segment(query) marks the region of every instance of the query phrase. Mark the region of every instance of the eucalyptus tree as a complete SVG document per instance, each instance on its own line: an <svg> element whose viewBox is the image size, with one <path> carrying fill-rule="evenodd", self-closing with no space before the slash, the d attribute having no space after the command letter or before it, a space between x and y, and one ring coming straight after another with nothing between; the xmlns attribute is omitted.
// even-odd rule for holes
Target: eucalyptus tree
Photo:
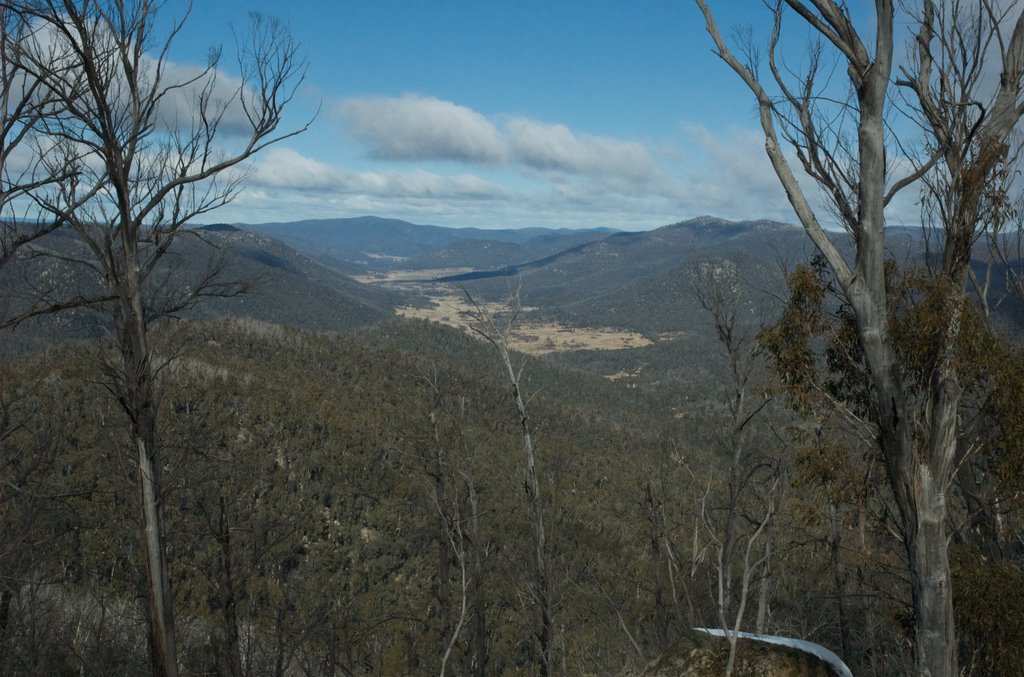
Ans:
<svg viewBox="0 0 1024 677"><path fill-rule="evenodd" d="M162 390L159 374L166 363L154 350L153 325L206 297L236 294L245 286L225 278L222 264L213 263L194 280L174 278L171 245L179 238L196 234L185 227L191 220L229 202L238 193L246 172L239 165L271 144L303 131L308 123L290 131L281 131L284 112L304 76L305 60L283 24L253 14L250 31L237 37L239 78L221 73L220 50L212 50L206 67L192 70L170 61L170 49L187 16L173 23L165 36L157 35L159 2L147 0L26 0L21 8L41 33L36 48L21 55L21 63L60 112L43 120L43 131L61 152L43 159L49 175L72 174L35 199L54 219L70 226L81 240L83 255L68 261L95 275L104 293L93 301L109 318L117 348L106 359L107 387L124 410L130 450L136 461L153 673L177 675L174 620L162 517L163 471L157 422Z"/></svg>
<svg viewBox="0 0 1024 677"><path fill-rule="evenodd" d="M532 563L530 597L539 616L535 637L538 646L535 654L542 677L554 674L555 602L549 548L545 532L544 501L541 493L531 421L527 405L529 398L524 394L522 376L525 363L516 364L510 345L515 325L523 308L518 288L509 298L505 312L497 314L491 312L467 291L466 296L471 308L465 312L471 330L494 348L497 353L503 376L510 387L522 444L524 473L523 487L531 519Z"/></svg>
<svg viewBox="0 0 1024 677"><path fill-rule="evenodd" d="M1024 65L1024 18L1012 12L1014 4L985 0L905 3L898 21L893 0L876 0L868 29L859 28L848 4L834 0L778 0L768 5L772 31L764 54L747 39L735 52L722 37L706 0L697 0L717 54L737 74L756 99L767 155L802 226L826 261L851 308L872 389L872 422L899 514L909 565L914 615L915 666L918 675L955 675L957 664L947 532L947 497L960 457L958 429L962 392L955 349L967 300L965 289L973 243L999 220L1010 181L1006 169L1014 129L1024 110L1021 94ZM935 229L943 246L922 299L939 310L934 341L921 368L912 367L893 341L887 283L886 211L894 198L908 187L922 191L925 224ZM813 37L802 72L784 61L780 47L784 21L794 20ZM847 260L822 225L821 210L836 218L853 240L854 258ZM826 206L818 209L794 172L792 157L815 183ZM918 153L903 129L919 130L924 138ZM898 66L896 46L905 41L908 59ZM842 88L827 79L836 72L847 74ZM905 115L902 124L886 118L897 111Z"/></svg>

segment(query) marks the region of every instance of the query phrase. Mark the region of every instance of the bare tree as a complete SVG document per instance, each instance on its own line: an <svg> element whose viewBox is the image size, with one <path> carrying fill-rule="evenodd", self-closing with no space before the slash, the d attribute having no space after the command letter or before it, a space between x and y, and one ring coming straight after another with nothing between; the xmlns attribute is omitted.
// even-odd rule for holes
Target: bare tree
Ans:
<svg viewBox="0 0 1024 677"><path fill-rule="evenodd" d="M523 486L532 521L533 568L533 581L531 592L540 617L536 637L539 646L538 655L542 677L552 675L554 670L553 643L554 638L553 593L544 525L544 513L527 404L521 385L522 371L525 364L515 365L509 344L516 323L522 308L519 290L509 298L507 313L502 317L496 317L470 294L465 292L471 308L467 313L472 330L497 350L504 375L508 381L517 415L523 447L525 475Z"/></svg>
<svg viewBox="0 0 1024 677"><path fill-rule="evenodd" d="M0 4L0 270L4 269L28 245L59 228L63 222L53 218L38 220L32 217L39 214L30 200L33 195L69 178L72 173L66 169L52 174L43 159L50 149L42 131L44 117L55 115L59 109L55 101L26 69L22 55L35 43L38 30L20 6ZM42 498L28 491L27 481L55 459L56 445L45 455L30 455L9 440L19 428L34 427L40 436L44 427L33 417L50 412L27 411L11 402L5 390L8 375L5 369L0 369L0 529L4 547L0 548L0 674L4 674L8 655L8 631L18 587L13 584L19 560L25 568L31 567L31 559L23 555L30 531L25 528L29 521L17 515L35 515ZM10 299L5 299L0 311L0 328L12 324ZM48 55L53 69L61 69L65 64L52 52Z"/></svg>
<svg viewBox="0 0 1024 677"><path fill-rule="evenodd" d="M170 46L185 19L175 23L162 43L154 33L159 3L148 0L49 0L25 3L30 17L44 30L63 67L54 69L48 52L24 53L21 63L59 108L60 114L44 119L44 132L61 147L60 162L73 161L74 178L35 198L55 219L73 228L89 254L69 262L94 273L103 286L102 305L113 325L118 350L107 363L108 389L119 401L128 421L127 435L137 466L153 674L177 675L174 620L161 505L164 489L157 422L162 390L159 375L163 366L154 349L152 328L159 319L185 309L204 297L237 294L240 285L223 279L221 266L214 264L197 279L171 285L157 265L166 264L172 243L185 234L189 221L230 201L237 193L245 174L237 166L264 148L301 131L278 132L283 113L304 73L304 61L284 25L253 14L252 31L239 38L240 83L226 86L219 71L220 51L214 51L206 68L180 77L168 57ZM50 162L46 166L51 176L62 170Z"/></svg>
<svg viewBox="0 0 1024 677"><path fill-rule="evenodd" d="M776 472L766 493L766 504L755 520L754 529L748 533L741 535L725 532L725 537L731 539L731 544L720 538L720 528L708 514L706 501L702 502L702 520L711 541L715 556L714 565L717 583L716 600L719 621L729 645L729 651L725 671L726 677L731 675L734 667L737 647L750 594L751 584L755 577L763 579L766 575L770 564L771 550L767 545L759 556L754 549L771 542L768 529L776 510L776 494L780 478ZM732 589L737 567L738 571L737 590ZM738 551L742 551L742 557L738 557Z"/></svg>
<svg viewBox="0 0 1024 677"><path fill-rule="evenodd" d="M0 3L0 269L10 262L22 248L59 228L64 222L47 214L41 220L32 200L32 196L72 177L75 169L48 161L56 149L43 131L44 119L59 114L59 103L27 69L24 57L27 51L35 49L38 56L45 56L55 72L67 67L67 61L54 51L41 46L37 36L41 28L32 22L24 7L17 4ZM12 323L5 313L0 316L0 326Z"/></svg>
<svg viewBox="0 0 1024 677"><path fill-rule="evenodd" d="M444 508L439 502L436 506L438 512L445 524L447 531L446 536L459 570L459 586L458 591L459 607L454 626L450 631L450 637L445 637L446 641L439 670L440 677L444 677L447 673L447 667L454 648L467 621L470 595L470 587L467 563L468 553L467 540L462 527L463 518L459 506L459 497L455 496L452 502L453 506L451 517L447 515Z"/></svg>
<svg viewBox="0 0 1024 677"><path fill-rule="evenodd" d="M728 367L726 406L728 418L727 431L722 444L728 456L727 484L723 516L716 518L708 511L708 500L701 501L701 518L714 550L717 585L716 599L720 623L731 647L725 673L732 674L738 637L743 624L752 582L757 582L762 593L758 597L758 632L762 632L767 604L767 579L771 555L770 527L775 510L776 493L779 482L778 463L752 448L751 439L754 424L771 400L768 396L754 397L755 376L761 365L763 350L756 335L758 315L744 292L745 283L732 261L708 259L696 262L691 272L694 292L700 305L710 317ZM748 505L753 497L766 486L764 508L756 515L751 515ZM763 548L763 554L752 559L754 547Z"/></svg>
<svg viewBox="0 0 1024 677"><path fill-rule="evenodd" d="M436 594L440 619L440 675L445 675L464 629L470 632L467 667L473 675L485 671L486 656L485 605L482 596L482 574L483 546L479 526L479 509L474 466L482 444L471 437L468 427L469 408L467 398L432 365L418 368L418 378L429 394L429 410L427 417L430 428L429 450L422 457L424 472L429 481L429 500L438 518L437 545L438 549ZM454 603L451 566L454 561L458 569Z"/></svg>
<svg viewBox="0 0 1024 677"><path fill-rule="evenodd" d="M762 349L748 323L743 317L742 281L733 263L725 260L705 260L695 264L692 272L694 291L699 303L710 316L719 342L727 362L729 376L726 403L728 415L728 431L723 444L729 456L727 512L724 522L723 546L727 572L724 583L726 599L732 600L733 577L731 571L736 552L742 495L757 468L749 442L752 425L770 400L766 397L752 399L752 380L761 360Z"/></svg>
<svg viewBox="0 0 1024 677"><path fill-rule="evenodd" d="M773 24L767 52L768 76L762 76L760 54L748 43L742 60L726 45L705 0L697 0L717 52L755 95L770 161L804 229L828 263L852 309L871 382L877 439L898 508L909 563L915 622L915 661L917 675L956 675L957 663L947 542L947 496L958 458L958 420L962 391L954 354L966 299L964 288L973 243L999 209L1010 136L1023 111L1020 100L1024 59L1024 18L1017 18L1011 35L1004 34L1007 16L992 2L917 2L908 20L916 27L908 37L911 60L894 83L895 11L893 0L876 0L872 35L866 40L858 31L846 3L829 0L779 0L771 4ZM897 193L923 179L935 202L928 216L943 241L941 262L932 272L931 299L941 311L941 324L925 370L915 374L899 353L889 324L885 239L885 209ZM909 145L887 134L886 116L895 83L908 93L911 121L925 133L927 156L908 157L910 168L897 177L892 160ZM828 208L852 237L855 261L847 262L826 232L784 153L783 142L791 146L803 171L814 179L828 202ZM793 15L819 38L811 45L808 69L794 78L777 55L783 19ZM849 79L848 98L825 96L828 54L843 63ZM1001 72L990 96L983 93L982 71L992 58Z"/></svg>

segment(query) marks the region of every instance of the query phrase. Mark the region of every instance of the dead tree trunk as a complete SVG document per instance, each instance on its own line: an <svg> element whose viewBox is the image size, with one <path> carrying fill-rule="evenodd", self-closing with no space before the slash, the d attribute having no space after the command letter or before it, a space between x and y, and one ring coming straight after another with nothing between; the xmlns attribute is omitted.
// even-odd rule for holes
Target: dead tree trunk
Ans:
<svg viewBox="0 0 1024 677"><path fill-rule="evenodd" d="M172 605L173 601L163 534L161 465L157 443L157 422L159 402L156 396L156 378L143 305L136 254L132 246L124 246L123 275L112 280L110 293L119 299L119 311L115 317L115 324L120 347L120 370L112 370L113 387L129 420L129 443L136 453L139 497L142 516L141 527L142 550L147 583L146 596L150 631L149 635L153 673L171 676L177 675L175 632Z"/></svg>
<svg viewBox="0 0 1024 677"><path fill-rule="evenodd" d="M496 349L503 372L510 386L522 443L524 470L524 491L531 518L532 566L533 579L531 589L539 619L532 639L537 643L536 657L542 677L552 676L554 667L553 654L554 627L552 583L549 572L542 499L529 417L521 386L521 368L517 370L513 362L509 346L513 327L521 307L518 294L514 295L509 301L509 314L502 327L498 327L493 316L467 293L468 299L473 308L469 313L472 320L471 328Z"/></svg>
<svg viewBox="0 0 1024 677"><path fill-rule="evenodd" d="M470 582L470 592L472 609L469 674L481 677L488 674L488 645L485 589L484 585L483 564L485 549L480 528L480 512L478 496L472 475L468 475L467 480L468 502L470 510L469 523L470 529L466 535L470 544L470 555L472 562L472 576Z"/></svg>
<svg viewBox="0 0 1024 677"><path fill-rule="evenodd" d="M554 633L552 610L552 596L550 574L548 568L543 509L530 426L525 402L520 388L519 377L513 366L507 347L500 351L507 375L512 387L512 395L519 418L519 425L522 438L526 476L524 484L524 489L531 514L534 566L534 579L533 592L536 597L540 621L537 637L539 645L539 655L542 677L553 675L552 648Z"/></svg>
<svg viewBox="0 0 1024 677"><path fill-rule="evenodd" d="M433 454L429 461L432 466L428 471L432 483L431 488L433 502L436 509L437 525L436 541L437 551L437 571L434 591L440 613L439 655L447 656L450 652L451 624L451 611L450 606L451 590L450 573L452 553L450 544L451 534L450 518L447 507L451 500L446 489L446 475L444 451L438 426L436 406L429 414L433 445ZM445 669L442 664L442 677Z"/></svg>
<svg viewBox="0 0 1024 677"><path fill-rule="evenodd" d="M227 503L223 495L219 497L219 512L215 539L218 545L219 555L219 568L218 583L220 598L222 624L222 646L221 651L231 677L243 677L244 673L242 659L239 633L238 602L239 592L233 564L233 558L231 532L227 511Z"/></svg>
<svg viewBox="0 0 1024 677"><path fill-rule="evenodd" d="M661 519L661 504L655 497L651 481L646 481L644 488L644 506L649 525L650 561L649 567L655 608L655 636L659 654L667 650L669 645L669 627L670 621L669 598L663 578L662 565L663 556L662 551L666 538ZM667 553L663 559L667 560Z"/></svg>
<svg viewBox="0 0 1024 677"><path fill-rule="evenodd" d="M830 528L829 549L833 575L833 582L837 603L839 628L844 661L850 662L852 657L850 641L850 624L848 604L846 589L847 574L845 565L842 559L842 533L836 506L830 502L828 509Z"/></svg>
<svg viewBox="0 0 1024 677"><path fill-rule="evenodd" d="M755 632L758 634L766 634L768 630L766 626L769 612L769 587L771 576L771 561L774 543L772 533L767 533L765 541L763 558L765 562L761 577L758 582L759 589L758 596L758 604L755 619Z"/></svg>

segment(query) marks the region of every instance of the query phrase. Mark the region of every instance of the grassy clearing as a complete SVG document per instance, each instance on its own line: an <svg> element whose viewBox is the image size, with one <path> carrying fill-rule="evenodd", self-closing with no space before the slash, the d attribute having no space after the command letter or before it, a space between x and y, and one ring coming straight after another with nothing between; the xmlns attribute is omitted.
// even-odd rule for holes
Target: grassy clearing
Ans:
<svg viewBox="0 0 1024 677"><path fill-rule="evenodd" d="M543 354L581 350L617 350L651 345L651 341L638 333L612 328L588 328L573 327L551 322L538 322L522 321L516 328L511 341L511 348L529 354ZM468 305L465 298L447 287L438 285L431 287L421 285L417 288L429 298L430 304L422 307L406 306L395 310L400 316L423 319L448 325L469 331ZM486 312L497 314L506 308L500 303L486 302L481 304ZM521 310L525 313L532 312L534 308L525 307Z"/></svg>

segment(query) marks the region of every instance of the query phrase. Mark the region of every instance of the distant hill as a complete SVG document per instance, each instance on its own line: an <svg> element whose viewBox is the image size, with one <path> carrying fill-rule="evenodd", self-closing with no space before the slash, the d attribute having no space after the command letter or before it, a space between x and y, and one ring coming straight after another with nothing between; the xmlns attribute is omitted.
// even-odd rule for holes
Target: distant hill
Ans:
<svg viewBox="0 0 1024 677"><path fill-rule="evenodd" d="M354 266L329 266L302 253L269 236L244 230L203 231L204 239L226 254L230 274L243 279L256 279L257 283L253 293L230 299L216 299L197 307L197 314L203 317L240 316L309 329L340 331L368 325L391 316L395 306L404 303L404 297L397 292L355 281L350 276L364 271ZM204 244L187 239L182 244L197 249L193 255L201 259Z"/></svg>
<svg viewBox="0 0 1024 677"><path fill-rule="evenodd" d="M330 267L268 236L225 225L219 224L181 233L153 276L151 294L192 284L203 277L212 265L222 265L224 280L243 280L252 284L252 291L238 297L207 299L182 315L193 318L242 317L310 329L340 331L365 326L392 316L394 307L406 302L402 293L356 282L348 274L365 271L354 266ZM0 311L10 316L25 308L30 299L43 292L53 301L77 297L93 297L99 295L101 281L84 266L68 262L74 258L89 259L79 239L71 232L56 232L43 239L0 272L0 297L5 301ZM93 338L104 331L105 316L86 310L77 310L27 321L16 330L0 336L0 353L20 352L51 340L54 335L64 338Z"/></svg>
<svg viewBox="0 0 1024 677"><path fill-rule="evenodd" d="M466 283L486 294L502 294L508 287L508 280L487 280L514 275L521 277L524 297L529 305L546 306L572 304L593 296L636 285L643 278L667 274L690 261L703 256L751 255L766 266L778 258L796 258L804 260L809 247L802 230L794 226L766 221L732 222L710 217L702 217L644 232L616 233L596 242L586 243L543 259L504 269L456 277L451 280Z"/></svg>
<svg viewBox="0 0 1024 677"><path fill-rule="evenodd" d="M446 246L438 248L395 264L399 269L436 269L452 267L469 267L477 270L503 268L526 264L587 244L599 241L609 237L610 231L599 229L577 231L551 232L538 235L521 242L514 242L482 238L470 238L457 240Z"/></svg>
<svg viewBox="0 0 1024 677"><path fill-rule="evenodd" d="M423 271L425 280L445 269L469 269L468 273L439 278L493 301L519 286L529 320L547 320L574 327L611 327L639 332L657 341L686 340L695 346L713 335L694 294L692 272L695 261L708 260L734 267L750 290L776 306L785 295L784 270L809 260L815 250L800 227L762 220L736 222L705 216L642 232L619 232L601 228L583 230L446 228L373 217L249 225L219 223L196 228L178 239L157 275L172 287L201 278L210 262L222 257L228 278L256 281L254 292L236 298L208 300L187 314L193 318L246 317L309 329L342 331L370 325L393 316L395 307L427 303L416 284L405 286L366 284L356 279L375 275L381 280L418 277L409 271ZM38 243L36 253L54 253L57 257L24 254L0 274L0 312L10 316L29 295L45 292L55 299L99 292L96 274L67 260L88 257L72 232L56 232ZM29 323L2 338L1 352L22 350L50 337L91 338L102 331L103 316L76 310ZM926 245L918 229L898 228L890 230L889 253L904 266L922 262ZM1024 306L1013 296L999 304L1000 321L1024 327ZM849 253L849 238L842 232L833 235L840 249ZM980 249L975 267L982 280L984 253ZM995 287L1002 285L1001 270L990 275ZM608 356L593 356L604 372ZM667 350L654 346L646 350L650 357ZM641 350L636 360L647 360Z"/></svg>
<svg viewBox="0 0 1024 677"><path fill-rule="evenodd" d="M379 271L407 268L446 267L457 258L459 266L484 267L500 264L517 263L578 244L582 241L607 236L615 231L607 229L578 230L535 228L490 230L475 228L451 228L428 225L419 225L395 219L366 216L364 217L300 221L284 223L239 224L242 228L269 235L309 255L332 264L353 264Z"/></svg>
<svg viewBox="0 0 1024 677"><path fill-rule="evenodd" d="M696 259L727 261L738 269L740 278L748 288L747 298L760 299L760 305L773 305L771 296L784 297L784 277L780 268L765 260L743 253L737 253L726 257L690 257L683 263L654 274L633 280L621 286L550 307L544 315L554 320L574 326L590 326L597 321L606 326L626 328L651 336L682 331L705 331L711 336L710 317L700 306L696 296L692 271Z"/></svg>

